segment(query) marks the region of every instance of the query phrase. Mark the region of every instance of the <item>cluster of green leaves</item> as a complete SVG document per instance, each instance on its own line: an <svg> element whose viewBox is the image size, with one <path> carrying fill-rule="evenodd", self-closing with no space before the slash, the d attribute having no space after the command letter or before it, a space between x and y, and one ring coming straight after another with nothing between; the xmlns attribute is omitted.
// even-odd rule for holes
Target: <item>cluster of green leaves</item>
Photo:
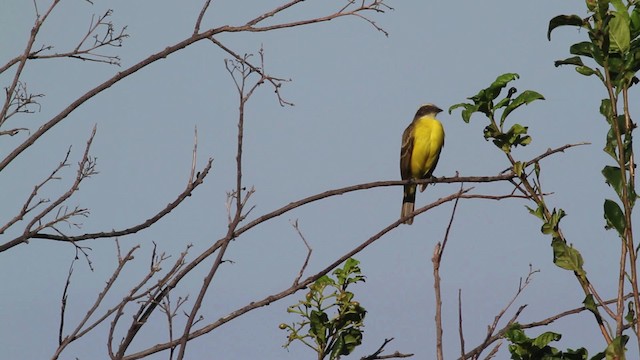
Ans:
<svg viewBox="0 0 640 360"><path fill-rule="evenodd" d="M624 353L619 351L624 349L629 337L625 336L617 338L609 345L605 351L601 352L588 359L588 352L584 347L574 350L570 349L562 351L549 345L552 342L561 340L562 335L554 332L546 332L534 338L529 338L524 332L518 323L514 323L505 334L505 338L510 341L509 350L511 354L511 359L516 360L597 360L624 359Z"/></svg>
<svg viewBox="0 0 640 360"><path fill-rule="evenodd" d="M531 138L527 133L527 127L516 123L505 131L504 126L508 117L516 109L531 102L544 99L542 95L534 91L528 90L513 98L517 90L512 86L501 99L500 96L510 83L518 78L518 74L508 73L500 76L488 87L479 91L476 95L469 98L473 103L462 103L451 106L449 112L457 108L463 108L462 117L465 122L469 122L472 115L477 112L485 115L489 122L484 131L484 138L491 141L505 153L512 166L514 174L519 177L518 190L536 204L535 208L526 206L530 213L542 221L541 232L551 237L554 264L563 269L572 271L585 291L585 299L583 303L588 310L594 314L599 324L602 324L602 318L591 293L589 283L583 266L584 261L579 251L566 241L560 229L560 222L567 215L563 209L551 209L546 205L540 181L540 165L536 162L517 161L511 151L517 146L526 146L531 142ZM507 336L512 343L510 347L513 359L586 359L587 353L583 350L564 352L548 346L548 342L560 339L560 334L546 333L534 339L529 339L519 328L514 328ZM532 166L532 170L524 169Z"/></svg>
<svg viewBox="0 0 640 360"><path fill-rule="evenodd" d="M580 74L587 76L596 75L603 83L610 81L615 88L622 89L639 80L634 75L640 68L640 9L635 1L612 0L586 0L589 16L585 18L575 15L560 15L555 17L550 21L547 35L550 41L552 31L561 26L576 26L588 30L589 41L585 41L570 45L570 53L575 56L554 62L556 66L565 65L573 65ZM583 58L592 59L599 67L585 65ZM602 71L602 69L609 73L610 77Z"/></svg>
<svg viewBox="0 0 640 360"><path fill-rule="evenodd" d="M509 350L511 354L511 359L516 360L537 360L541 359L550 360L584 360L588 359L588 353L586 349L582 348L575 350L562 351L549 345L552 341L557 341L561 339L561 334L550 332L546 332L534 338L529 338L523 331L518 323L514 323L504 335L510 341ZM596 356L590 360L604 359Z"/></svg>
<svg viewBox="0 0 640 360"><path fill-rule="evenodd" d="M514 73L508 73L500 76L488 87L479 91L476 95L468 98L473 103L461 103L453 105L449 109L449 113L458 108L463 108L462 113L462 117L465 122L469 123L472 114L478 112L484 114L491 122L484 128L484 136L486 140L492 140L495 145L506 153L510 153L513 148L519 145L524 146L528 145L532 139L527 133L528 128L517 123L513 125L506 131L504 127L505 122L509 114L521 106L528 104L536 100L545 99L542 95L534 91L527 90L518 95L514 100L512 97L517 91L515 87L510 88L506 96L496 102L503 89L512 81L520 77ZM496 115L496 111L502 109L500 116Z"/></svg>
<svg viewBox="0 0 640 360"><path fill-rule="evenodd" d="M609 124L610 129L607 135L604 151L613 158L617 166L605 166L602 171L607 183L614 188L621 202L627 207L624 211L617 201L606 199L604 203L604 215L607 228L616 230L622 240L627 237L626 233L628 216L637 198L633 178L629 176L632 153L632 130L636 127L631 122L628 114L618 115L618 96L621 92L626 94L627 89L638 82L636 74L640 67L640 8L636 1L608 0L587 0L587 7L590 15L584 19L576 15L559 15L549 22L548 37L555 28L562 26L576 26L587 30L590 41L585 41L574 44L570 47L570 53L575 56L555 62L556 66L565 65L573 65L579 73L587 76L596 75L608 90L608 97L601 101L600 112ZM585 65L584 59L589 59L597 65L591 66Z"/></svg>
<svg viewBox="0 0 640 360"><path fill-rule="evenodd" d="M525 163L521 161L516 161L511 155L513 147L530 145L532 139L527 133L528 128L517 123L513 124L509 129L505 131L505 125L507 118L515 110L523 105L527 105L537 100L544 100L543 96L536 91L526 90L513 99L518 90L514 87L510 87L503 98L498 99L509 83L519 78L519 74L507 73L500 76L488 87L479 91L476 95L467 98L473 102L455 104L448 109L450 114L455 108L463 108L461 116L468 124L473 113L481 113L488 119L489 123L483 131L486 140L492 140L496 146L509 156L515 174L525 181ZM529 212L543 221L541 232L552 236L552 246L554 253L554 263L561 268L573 271L580 275L584 275L583 260L579 252L564 240L560 234L559 225L561 219L567 214L561 209L548 210L541 193L539 184L540 168L538 162L533 165L535 176L534 185L529 188L529 197L538 205L535 209L528 207Z"/></svg>
<svg viewBox="0 0 640 360"><path fill-rule="evenodd" d="M358 346L362 343L364 320L367 311L354 299L354 294L348 290L349 285L365 281L357 260L350 258L345 262L344 266L333 271L334 278L324 275L309 286L309 290L304 299L288 308L288 312L299 315L302 319L289 325L282 322L279 327L289 333L285 348L295 341L301 342L315 351L319 360L323 359L327 356L332 360L351 353Z"/></svg>

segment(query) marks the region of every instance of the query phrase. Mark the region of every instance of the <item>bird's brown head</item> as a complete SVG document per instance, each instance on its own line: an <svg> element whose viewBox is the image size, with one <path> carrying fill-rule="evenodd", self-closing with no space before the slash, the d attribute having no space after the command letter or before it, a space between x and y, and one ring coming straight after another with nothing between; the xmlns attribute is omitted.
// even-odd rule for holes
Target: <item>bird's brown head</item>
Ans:
<svg viewBox="0 0 640 360"><path fill-rule="evenodd" d="M414 118L415 119L419 118L423 116L430 115L434 116L443 111L443 110L439 108L435 105L430 103L422 105L419 109L418 109Z"/></svg>

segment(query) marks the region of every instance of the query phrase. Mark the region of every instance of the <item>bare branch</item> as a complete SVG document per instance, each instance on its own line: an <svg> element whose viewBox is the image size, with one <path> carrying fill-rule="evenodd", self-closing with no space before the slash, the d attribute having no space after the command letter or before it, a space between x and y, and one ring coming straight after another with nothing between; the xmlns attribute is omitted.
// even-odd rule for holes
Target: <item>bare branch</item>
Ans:
<svg viewBox="0 0 640 360"><path fill-rule="evenodd" d="M312 249L309 244L306 240L299 227L298 221L297 219L294 221L292 221L292 225L298 234L307 249L307 254L304 262L296 278L294 279L293 286L296 286L303 275L305 270L307 266L312 253Z"/></svg>
<svg viewBox="0 0 640 360"><path fill-rule="evenodd" d="M529 267L529 271L523 283L522 278L521 278L516 292L504 308L494 317L494 321L487 328L487 334L482 344L467 353L463 353L460 359L478 359L481 353L495 342L503 337L505 332L515 323L520 314L527 307L524 305L520 306L502 329L496 332L497 326L504 315L511 307L515 301L521 294L524 290L533 280L533 275L539 272L539 270L534 270L530 264ZM491 350L487 358L491 358L498 350L499 344Z"/></svg>
<svg viewBox="0 0 640 360"><path fill-rule="evenodd" d="M18 67L14 75L11 85L6 90L6 96L4 104L0 111L0 127L6 121L8 112L11 105L12 104L11 99L16 90L17 87L29 54L30 53L39 31L41 27L53 10L61 0L53 0L50 6L44 15L41 17L38 12L36 6L36 13L37 15L35 23L31 30L31 33L24 51L21 56L12 60L13 64L18 64ZM0 69L0 74L5 71L4 67Z"/></svg>
<svg viewBox="0 0 640 360"><path fill-rule="evenodd" d="M574 147L588 145L592 144L589 142L578 142L580 143L566 144L557 148L552 149L550 148L542 154L526 162L524 167L527 167L549 156L559 152L563 152L568 149ZM505 173L510 172L513 168L507 168L500 173Z"/></svg>
<svg viewBox="0 0 640 360"><path fill-rule="evenodd" d="M345 16L351 16L369 10L379 11L384 1L374 0L367 4L363 3L357 8L347 12L331 14L307 20L285 23L259 28L253 27L253 25L289 7L302 2L298 0L289 3L290 5L278 8L241 26L232 26L226 25L195 34L150 56L134 65L117 73L111 78L90 90L69 105L58 114L37 129L33 134L17 147L0 162L0 172L19 155L25 150L31 146L43 135L63 120L72 112L87 101L132 74L156 61L166 58L172 54L197 42L208 38L216 44L217 40L212 37L220 33L241 32L264 32L279 29L296 27L314 23L324 22ZM14 79L14 83L9 89L9 93L13 93L23 67L31 51L36 34L42 23L38 22L32 31L32 36L23 56L18 60L20 65ZM0 120L5 118L9 102L8 96L4 107L0 114ZM221 47L221 48L229 53L229 49ZM52 7L60 1L55 0Z"/></svg>
<svg viewBox="0 0 640 360"><path fill-rule="evenodd" d="M236 72L241 72L244 76L248 76L253 72L261 76L261 80L256 85L261 85L265 80L272 84L275 93L281 106L293 106L294 104L285 100L280 93L280 89L285 81L290 83L291 79L284 79L271 76L265 73L264 68L264 51L262 48L258 51L261 59L261 66L253 65L249 60L252 54L247 54L241 56L214 38L213 37L209 40L222 49L234 58L235 62L231 60L225 60L225 65L227 70L231 75L238 90L240 91L240 85L235 75ZM244 70L243 67L247 67Z"/></svg>
<svg viewBox="0 0 640 360"><path fill-rule="evenodd" d="M39 112L40 108L40 105L37 99L45 96L42 94L33 94L28 91L27 84L19 80L13 92L9 98L9 105L6 113L0 124L1 125L14 115L20 113L29 114L37 111L32 107L36 107ZM7 134L12 136L16 134L21 130L27 130L23 128L17 128L11 130L0 132L0 136Z"/></svg>
<svg viewBox="0 0 640 360"><path fill-rule="evenodd" d="M384 350L385 346L389 343L394 340L394 338L390 338L384 340L383 344L372 354L367 356L361 357L361 360L374 360L385 359L402 358L406 358L411 357L415 354L404 354L397 351L392 354L386 355L380 355Z"/></svg>
<svg viewBox="0 0 640 360"><path fill-rule="evenodd" d="M63 341L64 327L65 313L67 305L68 293L69 286L71 282L71 277L73 273L73 267L75 262L78 258L74 258L71 263L69 269L68 273L63 290L63 293L61 298L61 302L60 321L58 339L58 345L62 345Z"/></svg>
<svg viewBox="0 0 640 360"><path fill-rule="evenodd" d="M455 215L459 199L463 192L463 183L461 183L458 195L455 200L454 204L448 225L446 229L443 241L436 244L432 258L434 282L435 302L436 316L435 314L436 332L436 354L438 360L444 360L442 337L443 333L442 320L442 306L440 282L441 280L439 271L445 247L448 241L448 238Z"/></svg>
<svg viewBox="0 0 640 360"><path fill-rule="evenodd" d="M115 316L111 323L108 339L108 346L111 358L121 358L133 339L140 329L147 321L153 310L157 308L165 297L169 295L170 291L174 286L167 285L185 265L185 258L192 245L188 245L186 249L175 262L172 268L160 279L154 284L141 292L140 291L149 281L155 274L161 270L160 264L168 258L163 255L154 260L148 274L142 279L130 291L117 306L109 311L109 314L115 313ZM142 298L146 298L141 304L134 315L124 338L120 343L116 355L113 351L113 339L115 331L119 321L124 313L124 308L135 301Z"/></svg>
<svg viewBox="0 0 640 360"><path fill-rule="evenodd" d="M212 323L205 326L188 334L188 339L190 340L206 334L234 319L248 312L270 304L274 302L282 299L306 287L331 271L348 259L361 251L403 223L402 218L395 221L355 248L342 256L322 270L299 283L273 295L268 296L260 300L252 302L234 311ZM217 241L216 244L185 266L185 269L178 274L167 284L167 288L172 288L197 265L229 240L224 238ZM179 339L174 341L156 345L147 349L123 357L122 360L128 360L139 359L152 354L174 347L179 344ZM459 196L459 192L458 192L442 198L417 210L414 214L418 215L445 203L454 200ZM463 193L467 192L469 190L464 190Z"/></svg>
<svg viewBox="0 0 640 360"><path fill-rule="evenodd" d="M12 129L0 131L0 136L5 135L13 136L16 135L21 131L27 131L30 129L24 128L15 128L13 129Z"/></svg>
<svg viewBox="0 0 640 360"><path fill-rule="evenodd" d="M57 359L65 348L72 342L78 339L96 326L99 322L92 325L83 330L83 329L100 305L120 274L126 264L133 259L133 254L140 246L136 246L131 249L124 258L120 259L118 263L118 266L106 284L103 290L98 295L91 308L87 312L84 318L80 321L76 327L69 335L65 336L60 335L61 340L57 349L51 359ZM103 321L105 317L104 317L99 321ZM61 322L61 332L62 330L62 320ZM61 318L65 315L61 314Z"/></svg>
<svg viewBox="0 0 640 360"><path fill-rule="evenodd" d="M33 218L27 225L22 235L0 246L0 252L22 243L27 243L34 233L35 234L44 229L49 228L56 230L55 225L64 222L77 227L81 224L74 223L70 223L71 219L78 216L88 216L88 210L77 207L69 212L67 206L60 206L66 201L79 189L79 185L84 179L88 178L97 173L95 169L96 163L89 155L89 151L96 132L95 125L88 141L82 158L78 165L78 169L76 173L76 179L69 189ZM45 181L36 187L18 215L3 227L2 231L24 217L23 216L34 208L28 206L40 187L50 180L57 179L56 173L64 167L68 166L67 162L70 152L69 148L64 160ZM43 218L53 212L58 207L57 213L52 220L43 223ZM45 202L38 202L36 206L40 204Z"/></svg>
<svg viewBox="0 0 640 360"><path fill-rule="evenodd" d="M71 242L76 242L90 239L118 237L133 234L149 227L171 212L174 209L183 201L190 196L196 187L203 183L204 179L208 174L212 165L213 159L209 159L207 164L200 172L196 174L196 179L192 183L188 184L184 191L179 194L177 198L163 209L144 222L135 226L121 230L116 230L108 232L89 233L77 236L71 236L37 233L30 236L30 238L46 239L58 241ZM18 244L8 243L0 246L0 252Z"/></svg>
<svg viewBox="0 0 640 360"><path fill-rule="evenodd" d="M458 326L459 336L460 342L461 356L464 356L465 352L465 342L463 332L463 326L462 305L462 294L461 296L462 291L460 288L458 291Z"/></svg>
<svg viewBox="0 0 640 360"><path fill-rule="evenodd" d="M209 6L210 6L211 0L206 0L199 14L194 27L194 31L193 34L197 34L200 30L200 27L204 16Z"/></svg>

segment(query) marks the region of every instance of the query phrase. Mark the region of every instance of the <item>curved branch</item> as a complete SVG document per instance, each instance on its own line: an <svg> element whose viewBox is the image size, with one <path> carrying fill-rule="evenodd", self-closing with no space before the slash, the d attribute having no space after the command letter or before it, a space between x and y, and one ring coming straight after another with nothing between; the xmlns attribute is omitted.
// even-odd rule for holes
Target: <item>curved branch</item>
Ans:
<svg viewBox="0 0 640 360"><path fill-rule="evenodd" d="M34 238L51 240L69 242L74 242L91 239L119 237L136 233L149 227L176 208L179 204L192 194L196 187L203 183L211 168L213 160L209 159L204 169L198 173L194 181L188 184L184 191L172 202L168 204L165 208L144 222L135 226L121 230L106 232L90 233L77 236L67 236L51 234L36 233L29 236L30 238ZM6 249L8 243L0 246L0 252Z"/></svg>
<svg viewBox="0 0 640 360"><path fill-rule="evenodd" d="M339 258L319 272L306 278L302 281L278 293L266 297L258 301L252 302L241 308L234 311L212 323L192 332L188 336L188 340L193 339L206 334L226 323L248 312L268 305L276 301L280 300L305 288L318 279L331 271L348 259L361 251L403 223L403 219L398 219L368 239L358 246ZM179 344L180 339L161 344L159 344L145 350L123 357L122 360L130 360L139 359L164 350L172 348ZM418 209L414 212L414 216L425 212L443 204L454 200L471 190L469 188L456 192ZM183 271L174 278L166 287L174 286L197 265L195 259L192 263L188 264ZM156 298L151 306L159 302L160 298ZM214 247L219 243L226 239L220 239ZM203 255L197 258L202 258Z"/></svg>

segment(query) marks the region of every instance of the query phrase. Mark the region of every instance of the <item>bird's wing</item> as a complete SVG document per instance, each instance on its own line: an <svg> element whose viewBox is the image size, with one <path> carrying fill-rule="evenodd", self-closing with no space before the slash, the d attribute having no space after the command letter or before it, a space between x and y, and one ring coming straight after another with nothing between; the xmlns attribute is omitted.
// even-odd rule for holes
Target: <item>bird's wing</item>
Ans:
<svg viewBox="0 0 640 360"><path fill-rule="evenodd" d="M402 138L401 154L400 159L400 164L401 176L403 180L411 178L411 158L413 150L413 138L412 134L413 130L413 124L410 124L403 133Z"/></svg>

